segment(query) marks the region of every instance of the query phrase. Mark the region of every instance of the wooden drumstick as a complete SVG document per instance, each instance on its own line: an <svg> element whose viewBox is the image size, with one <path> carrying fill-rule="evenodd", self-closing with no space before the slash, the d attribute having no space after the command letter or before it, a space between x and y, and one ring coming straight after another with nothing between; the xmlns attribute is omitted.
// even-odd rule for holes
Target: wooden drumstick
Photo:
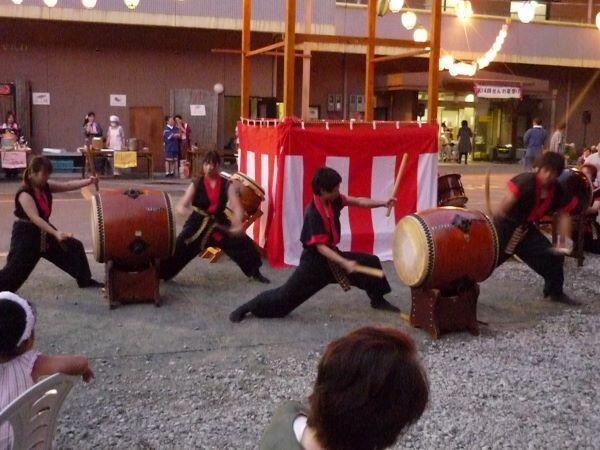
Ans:
<svg viewBox="0 0 600 450"><path fill-rule="evenodd" d="M491 171L489 167L486 172L485 181L485 193L486 209L488 216L492 217L492 212L490 194L490 177Z"/></svg>
<svg viewBox="0 0 600 450"><path fill-rule="evenodd" d="M370 276L378 278L384 278L385 276L383 270L370 267L361 265L357 265L354 267L354 271L360 273Z"/></svg>
<svg viewBox="0 0 600 450"><path fill-rule="evenodd" d="M391 198L396 198L399 188L402 177L406 164L408 158L408 154L406 152L403 156L401 163L395 182ZM386 218L390 216L392 207L388 206L386 214Z"/></svg>

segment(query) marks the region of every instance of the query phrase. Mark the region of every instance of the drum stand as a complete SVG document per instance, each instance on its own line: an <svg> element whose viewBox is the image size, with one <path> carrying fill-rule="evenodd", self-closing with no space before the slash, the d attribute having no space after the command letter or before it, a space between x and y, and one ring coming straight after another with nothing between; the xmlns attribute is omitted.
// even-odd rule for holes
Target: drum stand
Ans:
<svg viewBox="0 0 600 450"><path fill-rule="evenodd" d="M411 309L410 322L412 326L425 330L436 340L443 334L447 332L468 330L472 335L479 335L479 329L477 319L477 301L479 294L479 288L477 283L472 282L465 285L453 295L443 295L441 290L437 289L417 288L411 288L412 305Z"/></svg>
<svg viewBox="0 0 600 450"><path fill-rule="evenodd" d="M109 261L105 264L106 276L106 293L109 303L109 309L115 309L119 304L138 303L153 303L157 308L162 305L159 293L159 276L160 260L157 259L151 262L147 269L139 271L128 271L118 268L113 261Z"/></svg>

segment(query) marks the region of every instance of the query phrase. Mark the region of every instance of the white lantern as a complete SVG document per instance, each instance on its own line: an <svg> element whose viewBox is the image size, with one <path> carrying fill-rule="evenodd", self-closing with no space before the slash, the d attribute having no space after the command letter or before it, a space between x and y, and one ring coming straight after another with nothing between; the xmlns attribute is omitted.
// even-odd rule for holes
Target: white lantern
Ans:
<svg viewBox="0 0 600 450"><path fill-rule="evenodd" d="M415 42L426 42L428 38L428 33L427 31L424 27L420 26L415 29L415 30L413 34L413 38Z"/></svg>
<svg viewBox="0 0 600 450"><path fill-rule="evenodd" d="M473 93L470 93L466 95L464 100L465 100L466 103L473 103L475 101L475 97Z"/></svg>
<svg viewBox="0 0 600 450"><path fill-rule="evenodd" d="M23 0L12 0L12 3L16 5L18 5L22 4Z"/></svg>
<svg viewBox="0 0 600 450"><path fill-rule="evenodd" d="M527 1L522 4L518 10L517 14L519 18L522 23L530 23L534 19L535 15L535 11L537 3L533 1Z"/></svg>
<svg viewBox="0 0 600 450"><path fill-rule="evenodd" d="M224 92L224 88L223 84L219 83L216 83L213 88L214 92L218 95L222 94Z"/></svg>
<svg viewBox="0 0 600 450"><path fill-rule="evenodd" d="M404 0L389 0L389 10L393 13L399 13L402 8L404 5Z"/></svg>
<svg viewBox="0 0 600 450"><path fill-rule="evenodd" d="M136 8L139 4L140 0L124 0L126 7L132 10Z"/></svg>
<svg viewBox="0 0 600 450"><path fill-rule="evenodd" d="M408 30L412 30L415 26L417 21L417 17L415 13L411 11L405 11L401 16L401 21L403 26Z"/></svg>
<svg viewBox="0 0 600 450"><path fill-rule="evenodd" d="M82 4L85 8L90 9L94 8L96 6L97 0L82 0Z"/></svg>
<svg viewBox="0 0 600 450"><path fill-rule="evenodd" d="M44 2L46 6L51 8L56 6L57 2L57 0L44 0Z"/></svg>
<svg viewBox="0 0 600 450"><path fill-rule="evenodd" d="M457 64L453 64L449 69L449 71L450 75L454 77L458 75L459 75L458 66Z"/></svg>
<svg viewBox="0 0 600 450"><path fill-rule="evenodd" d="M470 0L459 0L456 5L455 12L457 17L461 20L466 20L470 18L473 14L472 6Z"/></svg>
<svg viewBox="0 0 600 450"><path fill-rule="evenodd" d="M595 21L597 28L600 29L600 11L596 16Z"/></svg>
<svg viewBox="0 0 600 450"><path fill-rule="evenodd" d="M455 60L453 56L449 54L444 54L440 59L440 70L448 69L449 70L452 65L453 65Z"/></svg>

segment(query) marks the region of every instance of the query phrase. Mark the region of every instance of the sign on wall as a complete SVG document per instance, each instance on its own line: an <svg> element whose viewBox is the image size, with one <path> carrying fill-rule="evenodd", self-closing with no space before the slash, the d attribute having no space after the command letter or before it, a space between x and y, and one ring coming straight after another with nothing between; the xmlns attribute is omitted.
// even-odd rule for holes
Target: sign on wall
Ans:
<svg viewBox="0 0 600 450"><path fill-rule="evenodd" d="M193 116L206 116L206 109L205 105L201 104L199 105L190 105L190 115Z"/></svg>
<svg viewBox="0 0 600 450"><path fill-rule="evenodd" d="M33 92L32 95L32 104L35 105L42 105L46 106L50 105L50 93L44 92Z"/></svg>
<svg viewBox="0 0 600 450"><path fill-rule="evenodd" d="M122 94L111 94L110 97L110 106L117 107L126 107L127 103L126 99L127 97L126 95Z"/></svg>
<svg viewBox="0 0 600 450"><path fill-rule="evenodd" d="M515 98L520 99L522 96L522 87L512 86L489 85L475 84L475 95L480 98L505 99L511 98Z"/></svg>

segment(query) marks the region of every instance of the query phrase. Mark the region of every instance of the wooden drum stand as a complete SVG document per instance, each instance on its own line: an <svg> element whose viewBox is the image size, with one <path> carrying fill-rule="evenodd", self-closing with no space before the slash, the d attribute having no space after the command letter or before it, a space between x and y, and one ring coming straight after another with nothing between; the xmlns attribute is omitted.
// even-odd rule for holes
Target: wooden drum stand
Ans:
<svg viewBox="0 0 600 450"><path fill-rule="evenodd" d="M105 264L106 284L106 295L108 299L110 309L115 309L119 304L140 303L153 303L157 308L162 305L159 293L159 281L160 260L156 259L149 264L148 268L138 271L130 271L121 269L115 265L113 261L109 261Z"/></svg>

